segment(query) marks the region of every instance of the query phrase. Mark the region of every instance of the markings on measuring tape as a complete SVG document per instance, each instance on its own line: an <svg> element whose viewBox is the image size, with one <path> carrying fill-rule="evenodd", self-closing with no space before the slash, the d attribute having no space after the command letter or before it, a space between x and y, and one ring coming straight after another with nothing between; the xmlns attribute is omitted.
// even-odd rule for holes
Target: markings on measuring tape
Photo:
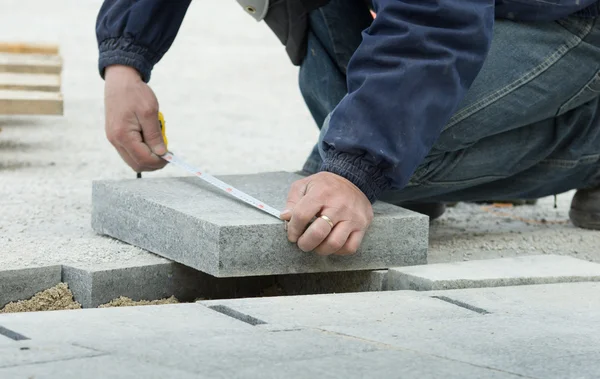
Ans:
<svg viewBox="0 0 600 379"><path fill-rule="evenodd" d="M189 172L205 181L235 197L275 217L280 218L280 211L241 191L220 180L215 177L204 172L192 166L178 158L172 153L169 152L161 156L163 159Z"/></svg>

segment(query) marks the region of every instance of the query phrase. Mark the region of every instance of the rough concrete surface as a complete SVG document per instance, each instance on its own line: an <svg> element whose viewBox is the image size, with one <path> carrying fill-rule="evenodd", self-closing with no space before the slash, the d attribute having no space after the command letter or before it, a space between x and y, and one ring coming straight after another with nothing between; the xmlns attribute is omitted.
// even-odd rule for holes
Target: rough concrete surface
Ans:
<svg viewBox="0 0 600 379"><path fill-rule="evenodd" d="M0 268L11 269L61 264L92 269L105 264L123 267L157 265L157 270L168 261L136 247L98 235L91 228L91 181L96 180L116 180L133 178L134 174L122 161L104 136L103 83L96 72L97 54L94 32L95 17L101 1L54 0L3 0L0 6L0 33L5 41L59 43L64 63L62 86L64 97L64 116L26 117L0 117ZM291 65L280 43L264 24L257 23L242 11L234 0L210 3L210 13L220 17L206 17L208 5L203 2L192 3L175 43L155 69L150 83L166 116L170 147L184 158L202 167L212 175L247 174L270 171L294 171L300 168L317 138L317 131L297 87L297 69ZM568 208L573 192L558 195L558 209L553 209L553 198L544 198L535 206L525 206L493 213L473 204L459 204L431 224L429 262L435 263L547 253L573 256L600 263L600 233L575 228L568 222ZM182 176L182 171L173 166L156 172L143 174L145 178Z"/></svg>
<svg viewBox="0 0 600 379"><path fill-rule="evenodd" d="M288 241L283 222L230 196L195 177L183 178L94 182L92 199L92 227L99 233L114 237L201 271L219 277L232 277L300 273L377 269L407 265L427 263L428 221L426 216L380 201L374 205L374 219L357 253L349 256L322 256L304 252ZM278 209L284 209L288 190L291 184L302 177L293 173L273 172L250 175L220 177L223 181Z"/></svg>
<svg viewBox="0 0 600 379"><path fill-rule="evenodd" d="M600 283L566 283L559 284L443 291L455 298L463 298L464 303L451 303L431 296L431 292L399 291L370 294L321 295L203 302L187 304L48 312L16 315L0 315L2 328L27 336L31 340L9 342L0 348L13 350L0 356L0 377L43 375L48 378L104 377L131 377L130 367L151 378L165 377L236 378L392 377L428 379L437 378L462 378L594 379L600 370L600 306L597 295ZM36 351L20 350L29 346L51 346L61 343L63 354L46 354L43 362ZM485 315L464 306L491 306ZM536 307L524 312L522 305L531 301ZM262 323L248 323L256 318ZM493 305L493 296L500 300Z"/></svg>
<svg viewBox="0 0 600 379"><path fill-rule="evenodd" d="M182 301L192 301L198 298L232 298L246 296L255 296L275 283L274 277L249 277L236 280L225 278L217 278L174 262L157 265L142 265L126 267L110 265L94 269L63 266L63 281L69 283L75 298L85 308L97 307L121 296L129 297L135 301L151 301L173 296Z"/></svg>
<svg viewBox="0 0 600 379"><path fill-rule="evenodd" d="M528 256L445 263L393 268L388 270L387 281L387 290L437 290L465 288L513 286L517 285L589 281L600 281L600 264L570 257L554 255L539 255L535 256Z"/></svg>
<svg viewBox="0 0 600 379"><path fill-rule="evenodd" d="M4 270L0 271L0 309L10 302L28 299L37 293L53 286L61 282L61 266L56 265L52 266L11 270Z"/></svg>

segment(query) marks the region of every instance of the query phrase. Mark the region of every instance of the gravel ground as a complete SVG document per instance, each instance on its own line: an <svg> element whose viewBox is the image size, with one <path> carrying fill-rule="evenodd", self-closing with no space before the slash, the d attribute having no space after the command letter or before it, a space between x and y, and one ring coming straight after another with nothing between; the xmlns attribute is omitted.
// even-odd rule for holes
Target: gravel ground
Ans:
<svg viewBox="0 0 600 379"><path fill-rule="evenodd" d="M59 42L64 60L63 87L66 113L61 117L0 117L0 235L0 267L11 268L59 263L98 266L149 263L163 260L137 248L95 235L90 226L91 180L130 178L134 176L105 139L103 125L103 84L96 70L97 54L94 30L95 17L101 1L56 0L51 2L39 0L3 0L0 9L0 39L6 41ZM194 1L174 46L154 71L151 83L167 119L170 148L213 174L236 174L299 169L317 137L317 131L297 89L297 69L290 64L280 44L264 24L258 24L241 10L234 0L215 2ZM568 223L568 207L572 193L559 195L559 209L553 209L551 198L543 199L538 206L517 207L500 215L471 204L459 204L433 223L431 231L431 262L435 262L538 253L568 254L600 262L600 233L576 229ZM183 173L176 168L168 167L147 177L179 176ZM562 222L557 224L522 221L517 218Z"/></svg>

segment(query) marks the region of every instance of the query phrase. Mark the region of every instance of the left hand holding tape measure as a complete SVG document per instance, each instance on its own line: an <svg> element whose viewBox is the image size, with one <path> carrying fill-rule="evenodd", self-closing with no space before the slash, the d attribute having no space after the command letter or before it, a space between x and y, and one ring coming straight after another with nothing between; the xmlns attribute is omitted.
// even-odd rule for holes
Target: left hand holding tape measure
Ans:
<svg viewBox="0 0 600 379"><path fill-rule="evenodd" d="M168 163L176 165L235 197L284 221L289 241L297 244L302 251L308 252L313 251L320 255L348 255L356 252L373 218L372 205L362 191L347 179L329 172L320 172L294 182L290 188L286 204L286 209L281 212L183 161L168 150L165 118L158 110L158 103L152 89L138 77L138 80L107 80L105 90L106 122L106 133L109 140L119 153L123 160L141 176L141 172L161 169ZM128 72L113 71L107 70L106 79L110 75L129 76ZM120 96L124 91L129 95L124 98Z"/></svg>

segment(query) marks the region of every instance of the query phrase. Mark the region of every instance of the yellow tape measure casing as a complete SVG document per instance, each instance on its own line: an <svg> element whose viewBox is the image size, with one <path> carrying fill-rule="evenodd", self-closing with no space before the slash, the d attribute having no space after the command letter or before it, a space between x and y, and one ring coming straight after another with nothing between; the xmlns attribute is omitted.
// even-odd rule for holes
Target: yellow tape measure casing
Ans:
<svg viewBox="0 0 600 379"><path fill-rule="evenodd" d="M166 123L163 115L162 112L158 112L158 116L161 129L161 133L165 144L165 146L168 150L168 140L166 134Z"/></svg>

